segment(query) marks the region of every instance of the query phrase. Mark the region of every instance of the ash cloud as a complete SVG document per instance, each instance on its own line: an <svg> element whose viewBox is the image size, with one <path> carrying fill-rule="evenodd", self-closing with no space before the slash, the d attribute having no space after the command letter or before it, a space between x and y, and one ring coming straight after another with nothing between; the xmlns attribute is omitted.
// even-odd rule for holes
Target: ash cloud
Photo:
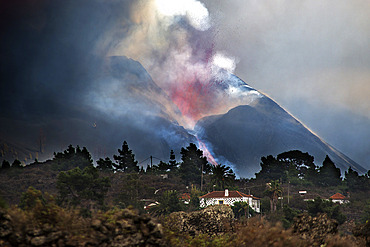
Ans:
<svg viewBox="0 0 370 247"><path fill-rule="evenodd" d="M167 157L171 146L155 131L160 126L178 134L177 142L184 143L192 138L182 128L174 123L174 117L179 113L177 108L169 103L169 99L154 83L139 63L124 58L117 58L116 64L111 62L116 58L107 58L109 50L129 35L130 27L134 24L130 17L134 1L125 0L119 1L84 1L27 1L23 4L8 2L1 4L0 39L0 143L11 143L34 154L38 153L39 160L47 157L41 157L41 153L45 154L63 150L69 144L85 146L95 154L94 158L111 155L121 145L123 140L127 140L139 159L150 153L159 157ZM41 152L39 145L40 132L45 140L46 151ZM139 85L129 85L135 82ZM173 143L176 147L181 144Z"/></svg>
<svg viewBox="0 0 370 247"><path fill-rule="evenodd" d="M215 30L212 26L212 18L207 9L201 2L193 0L182 0L177 2L166 0L138 1L134 7L130 17L134 25L130 26L129 34L121 43L111 49L109 54L116 55L126 55L141 62L153 77L154 81L166 92L182 112L182 116L176 119L179 123L187 128L192 129L198 119L208 115L224 113L238 104L224 96L229 93L224 87L227 83L236 66L236 59L225 52L214 49ZM234 95L238 94L236 89Z"/></svg>

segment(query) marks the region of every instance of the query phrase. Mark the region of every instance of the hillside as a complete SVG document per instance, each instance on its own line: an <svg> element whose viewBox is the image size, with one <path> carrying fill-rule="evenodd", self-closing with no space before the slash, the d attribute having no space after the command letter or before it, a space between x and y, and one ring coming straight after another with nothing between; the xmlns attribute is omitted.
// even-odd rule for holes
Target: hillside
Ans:
<svg viewBox="0 0 370 247"><path fill-rule="evenodd" d="M361 173L367 172L364 168L322 140L308 129L271 99L266 96L264 96L254 100L250 105L246 105L235 107L225 114L221 115L207 117L198 121L196 128L201 134L198 136L205 142L210 144L215 155L222 163L230 161L238 175L242 177L253 177L255 173L259 171L260 158L269 154L276 155L280 153L296 149L311 153L316 159L316 164L321 164L327 154L343 172L350 166Z"/></svg>

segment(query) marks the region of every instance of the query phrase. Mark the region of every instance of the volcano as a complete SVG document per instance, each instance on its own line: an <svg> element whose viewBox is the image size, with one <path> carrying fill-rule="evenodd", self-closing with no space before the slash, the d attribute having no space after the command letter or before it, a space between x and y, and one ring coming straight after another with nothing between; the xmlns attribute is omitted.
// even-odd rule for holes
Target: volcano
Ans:
<svg viewBox="0 0 370 247"><path fill-rule="evenodd" d="M125 139L139 161L152 156L165 161L168 159L170 150L174 150L178 158L181 147L186 147L191 142L196 143L201 142L204 149L208 149L218 163L231 165L240 177L252 177L260 168L259 164L261 156L272 155L296 149L309 153L315 157L318 166L327 154L343 172L350 166L362 174L366 170L322 140L271 99L256 90L234 75L223 72L223 75L210 83L207 92L212 92L213 106L209 114L222 113L217 115L210 115L197 121L195 128L190 130L178 124L184 116L172 99L168 95L165 90L157 85L143 66L138 62L123 56L92 59L86 67L86 73L75 75L74 81L79 82L79 87L70 87L68 92L61 92L58 97L51 97L47 102L37 97L19 102L23 114L13 114L14 111L3 111L0 117L0 161L5 159L11 162L16 158L28 164L36 157L40 160L51 158L53 152L62 151L70 144L75 145L86 146L95 160L114 155ZM63 97L63 95L74 95L74 97ZM55 81L56 85L64 81ZM31 82L37 88L37 82Z"/></svg>
<svg viewBox="0 0 370 247"><path fill-rule="evenodd" d="M205 117L198 121L195 128L199 134L198 137L204 142L209 144L218 162L231 163L236 173L242 177L253 177L255 173L260 170L260 160L262 156L275 155L292 150L299 150L307 152L315 157L315 164L320 165L327 154L335 164L343 173L350 166L361 174L367 170L336 149L324 141L312 132L273 100L265 95L258 93L260 97L256 97L247 105L241 105L234 108L223 114ZM240 85L244 84L243 89L249 91L257 91L240 81Z"/></svg>

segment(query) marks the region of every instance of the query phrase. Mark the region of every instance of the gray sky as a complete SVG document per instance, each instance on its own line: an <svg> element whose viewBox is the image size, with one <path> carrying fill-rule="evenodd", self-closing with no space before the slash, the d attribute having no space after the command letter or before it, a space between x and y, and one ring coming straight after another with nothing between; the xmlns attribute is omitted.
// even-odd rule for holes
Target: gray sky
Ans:
<svg viewBox="0 0 370 247"><path fill-rule="evenodd" d="M370 2L365 0L343 1L326 0L322 1L301 1L233 0L229 1L217 0L205 0L204 2L208 9L216 30L215 48L235 57L238 62L235 73L249 84L270 96L312 130L329 143L343 152L365 167L370 168L370 14Z"/></svg>

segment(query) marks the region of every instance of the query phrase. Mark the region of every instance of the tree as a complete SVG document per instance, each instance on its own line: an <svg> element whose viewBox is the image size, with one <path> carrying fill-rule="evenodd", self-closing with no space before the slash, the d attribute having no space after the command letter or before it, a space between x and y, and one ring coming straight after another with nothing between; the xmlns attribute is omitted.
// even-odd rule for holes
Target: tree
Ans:
<svg viewBox="0 0 370 247"><path fill-rule="evenodd" d="M359 237L364 239L367 247L370 246L370 219L368 222L367 220L364 224L358 225L353 229L353 233L355 237Z"/></svg>
<svg viewBox="0 0 370 247"><path fill-rule="evenodd" d="M247 202L235 202L233 206L232 207L233 212L236 218L241 218L243 215L245 218L249 218L249 216L255 216L256 212L251 208Z"/></svg>
<svg viewBox="0 0 370 247"><path fill-rule="evenodd" d="M367 200L366 201L366 202L362 216L361 222L363 223L368 222L370 222L370 199L369 199ZM369 229L369 234L370 232L370 227Z"/></svg>
<svg viewBox="0 0 370 247"><path fill-rule="evenodd" d="M12 168L22 168L21 163L18 159L15 159L12 164Z"/></svg>
<svg viewBox="0 0 370 247"><path fill-rule="evenodd" d="M76 167L77 166L83 169L87 166L91 166L93 165L93 161L90 154L86 148L87 147L83 147L82 151L78 145L76 149L71 145L69 145L67 149L63 152L54 153L54 156L53 160L57 160L58 162L58 169L61 170L68 170Z"/></svg>
<svg viewBox="0 0 370 247"><path fill-rule="evenodd" d="M172 170L177 167L178 164L176 160L176 157L173 150L170 151L169 164L171 170Z"/></svg>
<svg viewBox="0 0 370 247"><path fill-rule="evenodd" d="M275 212L277 207L278 198L281 196L282 196L282 190L281 185L279 182L279 180L274 180L267 184L267 190L266 188L265 193L269 198L270 200L270 204L271 212Z"/></svg>
<svg viewBox="0 0 370 247"><path fill-rule="evenodd" d="M256 174L256 179L261 179L266 181L275 180L282 178L285 178L286 175L285 170L288 170L288 167L283 167L283 163L281 162L271 155L266 156L268 157L263 157L262 156L260 166L261 164L261 170L257 173Z"/></svg>
<svg viewBox="0 0 370 247"><path fill-rule="evenodd" d="M167 172L170 168L170 167L169 163L166 163L162 161L160 161L160 163L156 166L154 166L157 171L161 173L163 173Z"/></svg>
<svg viewBox="0 0 370 247"><path fill-rule="evenodd" d="M31 187L28 188L26 192L23 192L21 197L20 200L19 207L24 210L28 210L34 208L38 202L38 201L44 204L47 200L40 190L38 190L31 186ZM49 196L48 194L47 197Z"/></svg>
<svg viewBox="0 0 370 247"><path fill-rule="evenodd" d="M203 173L205 172L208 163L207 158L203 156L203 151L197 148L197 147L194 143L190 143L188 147L184 148L181 148L181 152L182 157L181 158L182 162L179 169L181 176L185 181L187 185L194 184L200 185L202 191L202 185L203 181L201 181Z"/></svg>
<svg viewBox="0 0 370 247"><path fill-rule="evenodd" d="M324 161L323 160L323 164L319 169L319 184L323 186L335 186L340 185L341 181L342 182L340 169L335 166L334 162L330 159L328 155L326 155L326 157Z"/></svg>
<svg viewBox="0 0 370 247"><path fill-rule="evenodd" d="M367 187L367 181L368 183L366 176L359 176L358 172L353 170L350 166L347 171L345 173L345 177L344 181L345 181L349 189L349 190L354 191L361 190L365 190L369 187Z"/></svg>
<svg viewBox="0 0 370 247"><path fill-rule="evenodd" d="M4 209L8 208L8 203L3 199L4 198L0 196L0 209Z"/></svg>
<svg viewBox="0 0 370 247"><path fill-rule="evenodd" d="M316 166L314 163L314 157L307 153L297 150L291 150L291 151L280 153L276 158L271 155L261 158L261 169L256 175L256 179L261 179L267 181L273 180L282 179L282 181L295 181L295 183L299 183L303 179L307 181L315 182L317 178L318 171Z"/></svg>
<svg viewBox="0 0 370 247"><path fill-rule="evenodd" d="M282 153L277 156L277 160L278 160L287 164L290 169L289 173L291 173L288 175L293 175L293 174L303 179L311 179L315 178L317 173L316 169L316 165L314 163L314 157L309 154L308 152L304 153L302 151L296 150L286 152Z"/></svg>
<svg viewBox="0 0 370 247"><path fill-rule="evenodd" d="M58 199L60 204L64 204L72 206L76 206L78 205L83 206L87 208L91 207L96 203L102 207L104 203L104 198L107 191L110 186L110 180L106 177L100 178L97 169L92 166L88 166L82 170L78 167L68 171L64 172L60 172L57 178L57 187L59 195Z"/></svg>
<svg viewBox="0 0 370 247"><path fill-rule="evenodd" d="M118 195L115 200L118 205L122 208L126 208L131 206L141 211L144 209L144 202L140 200L150 198L154 195L155 190L153 187L149 187L146 181L141 180L142 176L135 173L130 173L128 174L123 174L120 185Z"/></svg>
<svg viewBox="0 0 370 247"><path fill-rule="evenodd" d="M93 162L91 155L87 149L88 148L84 147L83 148L81 152L76 151L76 153L80 155L87 160L92 164Z"/></svg>
<svg viewBox="0 0 370 247"><path fill-rule="evenodd" d="M65 150L63 154L65 155L63 157L68 159L69 158L70 158L74 155L76 154L76 150L72 145L71 143L66 150Z"/></svg>
<svg viewBox="0 0 370 247"><path fill-rule="evenodd" d="M300 214L301 212L298 210L294 208L290 208L288 205L284 205L283 207L283 211L284 217L282 220L283 225L285 229L289 228L294 221L294 218Z"/></svg>
<svg viewBox="0 0 370 247"><path fill-rule="evenodd" d="M188 210L190 211L194 211L199 209L200 207L200 201L199 197L204 194L199 190L198 190L196 186L192 186L190 194L190 201L188 205Z"/></svg>
<svg viewBox="0 0 370 247"><path fill-rule="evenodd" d="M164 192L159 199L159 204L155 206L152 207L150 211L155 214L158 215L167 215L173 212L182 211L184 207L184 205L179 198L179 195L177 191L173 190L169 190Z"/></svg>
<svg viewBox="0 0 370 247"><path fill-rule="evenodd" d="M324 200L319 197L317 197L312 201L308 201L307 203L308 213L312 215L313 216L315 216L320 213L325 213L329 217L338 221L339 224L343 224L346 220L346 216L340 211L340 205L338 204L333 203L332 201Z"/></svg>
<svg viewBox="0 0 370 247"><path fill-rule="evenodd" d="M118 162L118 164L113 164L115 170L118 171L131 173L135 172L139 172L139 168L138 163L135 159L135 155L132 152L132 150L130 150L126 141L125 142L124 140L121 151L119 148L118 151L119 155L114 155L114 160Z"/></svg>
<svg viewBox="0 0 370 247"><path fill-rule="evenodd" d="M97 162L97 169L103 171L113 171L114 167L114 163L112 161L109 157L107 157L103 160L101 157Z"/></svg>
<svg viewBox="0 0 370 247"><path fill-rule="evenodd" d="M233 171L230 167L220 164L216 166L212 166L211 171L212 175L211 176L212 182L215 186L215 189L218 190L225 190L226 186L233 186L233 185L235 181L235 177L236 177Z"/></svg>
<svg viewBox="0 0 370 247"><path fill-rule="evenodd" d="M2 165L2 169L9 169L11 167L9 162L7 160L3 160Z"/></svg>
<svg viewBox="0 0 370 247"><path fill-rule="evenodd" d="M32 223L36 225L42 225L47 224L53 226L61 222L61 217L66 216L63 214L62 209L56 205L53 197L47 193L43 193L39 190L32 187L29 187L26 192L22 193L19 206L21 209L27 211L27 215L32 216Z"/></svg>

